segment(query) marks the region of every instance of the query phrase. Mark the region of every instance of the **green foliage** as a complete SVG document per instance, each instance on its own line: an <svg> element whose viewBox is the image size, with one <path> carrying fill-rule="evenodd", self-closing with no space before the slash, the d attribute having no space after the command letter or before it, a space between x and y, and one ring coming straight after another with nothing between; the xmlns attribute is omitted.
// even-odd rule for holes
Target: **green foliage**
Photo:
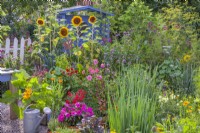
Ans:
<svg viewBox="0 0 200 133"><path fill-rule="evenodd" d="M169 8L163 8L162 11L163 11L162 15L166 25L165 27L166 29L165 38L163 43L165 43L172 46L172 56L175 57L179 57L186 53L189 53L192 49L193 48L194 51L192 52L194 57L198 57L199 55L196 50L199 50L199 48L195 50L194 49L195 48L197 48L198 43L199 45L198 35L199 29L197 29L196 25L200 23L199 13L195 12L194 8L189 6L183 5L169 4Z"/></svg>
<svg viewBox="0 0 200 133"><path fill-rule="evenodd" d="M57 56L55 60L56 60L56 66L62 68L62 69L66 69L67 66L69 66L69 62L68 61L67 56L64 52L64 54L62 54L58 56Z"/></svg>
<svg viewBox="0 0 200 133"><path fill-rule="evenodd" d="M3 37L7 35L7 33L10 29L10 27L5 25L0 24L0 43L2 43ZM6 16L5 12L2 10L2 6L0 3L0 15L2 16Z"/></svg>
<svg viewBox="0 0 200 133"><path fill-rule="evenodd" d="M181 83L181 80L183 76L180 64L178 61L174 61L174 60L170 58L166 60L164 60L164 62L159 66L158 71L158 81L161 82L163 80L167 81L168 82L169 82L170 89L171 88L175 90L179 88L176 87L181 86L177 83Z"/></svg>
<svg viewBox="0 0 200 133"><path fill-rule="evenodd" d="M197 96L200 96L200 67L198 67L196 71L196 73L194 77L194 83L196 87L196 92Z"/></svg>
<svg viewBox="0 0 200 133"><path fill-rule="evenodd" d="M157 93L153 92L156 88L156 71L153 71L153 75L145 68L144 67L143 69L141 65L136 65L131 68L125 69L125 73L121 75L115 80L116 86L112 86L108 87L111 88L115 87L116 92L111 94L109 90L108 97L108 112L109 122L111 130L115 130L117 132L125 132L123 131L132 132L137 132L135 131L144 132L150 132L152 126L155 121L154 117L155 113L156 105L156 94Z"/></svg>

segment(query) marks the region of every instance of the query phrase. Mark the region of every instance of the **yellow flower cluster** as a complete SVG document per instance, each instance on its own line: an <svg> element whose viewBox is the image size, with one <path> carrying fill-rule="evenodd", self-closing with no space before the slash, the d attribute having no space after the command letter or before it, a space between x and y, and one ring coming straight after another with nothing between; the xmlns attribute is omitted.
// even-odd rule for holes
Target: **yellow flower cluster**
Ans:
<svg viewBox="0 0 200 133"><path fill-rule="evenodd" d="M190 61L191 59L191 55L186 54L186 55L183 56L183 60L182 58L181 61L182 63L186 63Z"/></svg>
<svg viewBox="0 0 200 133"><path fill-rule="evenodd" d="M23 99L27 100L28 99L30 98L32 93L32 89L30 88L26 88L24 93L23 94Z"/></svg>

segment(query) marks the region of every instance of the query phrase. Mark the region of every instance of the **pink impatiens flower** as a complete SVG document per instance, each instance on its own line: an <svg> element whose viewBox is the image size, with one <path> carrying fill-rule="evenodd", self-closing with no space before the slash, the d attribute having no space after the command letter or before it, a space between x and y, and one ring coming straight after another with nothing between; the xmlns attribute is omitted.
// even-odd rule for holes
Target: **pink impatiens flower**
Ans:
<svg viewBox="0 0 200 133"><path fill-rule="evenodd" d="M86 77L88 81L91 81L92 80L92 76L90 75L89 75Z"/></svg>
<svg viewBox="0 0 200 133"><path fill-rule="evenodd" d="M98 64L98 60L96 59L94 59L93 62L94 65L97 65Z"/></svg>

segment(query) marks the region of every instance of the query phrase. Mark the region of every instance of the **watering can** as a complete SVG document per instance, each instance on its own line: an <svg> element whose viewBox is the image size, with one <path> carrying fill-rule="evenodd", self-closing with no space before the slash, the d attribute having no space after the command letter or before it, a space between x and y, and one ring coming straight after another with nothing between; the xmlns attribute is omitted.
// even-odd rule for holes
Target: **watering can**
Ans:
<svg viewBox="0 0 200 133"><path fill-rule="evenodd" d="M25 109L24 114L24 121L23 119L24 125L24 133L35 133L39 132L38 129L39 126L42 120L47 116L48 121L50 119L51 109L47 107L46 107L43 109L44 113L41 117L40 114L40 110L38 109L30 109L28 108L32 105L30 105Z"/></svg>

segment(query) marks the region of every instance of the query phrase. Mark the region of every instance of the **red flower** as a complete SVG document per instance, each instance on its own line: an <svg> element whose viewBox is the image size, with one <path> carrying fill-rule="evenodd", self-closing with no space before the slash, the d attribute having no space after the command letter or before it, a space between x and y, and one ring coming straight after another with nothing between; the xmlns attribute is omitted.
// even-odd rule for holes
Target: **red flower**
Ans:
<svg viewBox="0 0 200 133"><path fill-rule="evenodd" d="M71 99L71 104L72 103L81 102L83 102L84 99L86 94L86 91L82 89L79 89L74 95L70 92L67 93L67 94L69 98L70 99ZM67 100L66 99L66 103L70 103L70 100Z"/></svg>

